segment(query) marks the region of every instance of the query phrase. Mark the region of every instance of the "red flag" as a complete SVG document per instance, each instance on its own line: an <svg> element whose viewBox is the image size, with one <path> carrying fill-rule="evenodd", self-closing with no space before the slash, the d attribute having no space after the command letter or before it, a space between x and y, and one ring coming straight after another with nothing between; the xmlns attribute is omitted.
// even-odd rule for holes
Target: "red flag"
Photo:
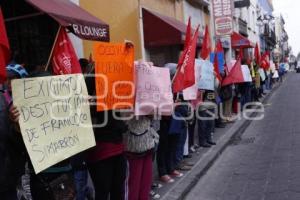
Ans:
<svg viewBox="0 0 300 200"><path fill-rule="evenodd" d="M244 78L241 66L241 58L239 57L236 62L235 64L229 73L225 78L222 83L222 87L223 86L229 85L235 83L240 83L244 82Z"/></svg>
<svg viewBox="0 0 300 200"><path fill-rule="evenodd" d="M206 24L205 31L203 41L202 50L201 48L200 57L204 60L205 60L209 57L211 50L212 52L211 47L210 34L208 28L208 27Z"/></svg>
<svg viewBox="0 0 300 200"><path fill-rule="evenodd" d="M216 45L215 51L214 62L214 71L217 79L221 82L222 80L222 78L220 74L219 68L218 53L222 53L223 51L223 49L222 44L220 40L219 39Z"/></svg>
<svg viewBox="0 0 300 200"><path fill-rule="evenodd" d="M215 53L214 60L214 64L213 62L214 68L214 72L217 79L221 82L222 80L222 78L219 71L219 66L217 53Z"/></svg>
<svg viewBox="0 0 300 200"><path fill-rule="evenodd" d="M186 49L181 56L184 57L179 59L184 61L182 62L184 63L180 64L178 62L177 70L176 74L173 80L173 92L176 93L182 91L187 88L190 87L195 84L195 67L194 69L195 62L196 46L199 33L199 26L198 26L191 41L190 42L187 49Z"/></svg>
<svg viewBox="0 0 300 200"><path fill-rule="evenodd" d="M259 65L260 63L260 52L259 48L258 43L256 43L254 55L256 64Z"/></svg>
<svg viewBox="0 0 300 200"><path fill-rule="evenodd" d="M57 75L65 74L69 74L82 73L80 65L74 49L70 40L64 28L60 28L60 31L59 31L57 40L54 47L52 61L53 73Z"/></svg>
<svg viewBox="0 0 300 200"><path fill-rule="evenodd" d="M260 62L261 69L262 68L266 70L268 70L270 66L270 64L269 55L270 55L268 51L266 51L262 56Z"/></svg>
<svg viewBox="0 0 300 200"><path fill-rule="evenodd" d="M185 50L187 48L192 38L192 34L191 23L191 17L189 17L188 24L186 32L185 42L184 47Z"/></svg>
<svg viewBox="0 0 300 200"><path fill-rule="evenodd" d="M6 65L8 64L10 56L10 48L7 35L3 16L1 6L0 9L0 83L4 83L6 79Z"/></svg>
<svg viewBox="0 0 300 200"><path fill-rule="evenodd" d="M191 42L192 36L191 22L191 18L189 17L188 25L186 31L186 35L185 40L183 53L185 52L188 47L190 42ZM178 66L183 64L184 58L184 56L181 56L178 62Z"/></svg>
<svg viewBox="0 0 300 200"><path fill-rule="evenodd" d="M219 39L216 45L215 52L219 52L224 53L224 49L223 48L222 43Z"/></svg>

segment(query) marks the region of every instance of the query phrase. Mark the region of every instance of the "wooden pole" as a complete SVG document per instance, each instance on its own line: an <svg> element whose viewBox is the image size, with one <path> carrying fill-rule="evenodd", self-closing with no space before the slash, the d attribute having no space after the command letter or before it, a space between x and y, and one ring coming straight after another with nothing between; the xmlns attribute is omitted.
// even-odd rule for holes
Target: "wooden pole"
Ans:
<svg viewBox="0 0 300 200"><path fill-rule="evenodd" d="M45 67L45 71L47 71L49 67L53 53L55 45L57 41L59 33L61 29L61 25L60 25L57 32L53 45L48 59L47 63Z"/></svg>

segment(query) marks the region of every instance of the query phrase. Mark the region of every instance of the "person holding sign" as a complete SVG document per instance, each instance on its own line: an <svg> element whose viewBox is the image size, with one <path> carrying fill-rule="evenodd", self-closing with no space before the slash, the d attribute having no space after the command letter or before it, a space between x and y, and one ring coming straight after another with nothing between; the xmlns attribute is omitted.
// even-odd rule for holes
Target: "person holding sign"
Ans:
<svg viewBox="0 0 300 200"><path fill-rule="evenodd" d="M127 163L124 152L123 135L128 130L126 124L120 118L120 113L117 109L127 108L128 104L133 105L134 97L128 97L128 99L118 98L121 96L130 96L132 88L130 86L134 78L134 49L132 43L128 42L124 44L100 43L95 43L93 54L95 58L95 70L89 75L94 75L95 78L87 77L85 82L88 86L88 93L92 96L97 96L96 101L98 103L91 106L91 111L94 127L94 132L96 140L96 147L92 148L88 153L88 167L95 190L95 199L98 200L108 199L113 200L121 200L125 199L125 186Z"/></svg>
<svg viewBox="0 0 300 200"><path fill-rule="evenodd" d="M13 106L12 102L11 93L11 79L19 79L25 77L27 74L26 70L20 65L16 64L12 64L6 68L7 72L7 80L6 84L1 86L0 95L0 159L0 193L1 199L6 200L17 200L17 193L16 189L17 185L17 181L22 177L20 176L24 173L25 163L25 159L26 151L20 132L17 122L19 117L19 113L17 109ZM5 86L8 88L6 91Z"/></svg>
<svg viewBox="0 0 300 200"><path fill-rule="evenodd" d="M143 200L149 199L149 194L151 189L152 181L152 159L153 151L157 144L159 140L159 136L155 130L151 126L152 121L150 116L137 116L127 121L128 129L127 133L124 136L125 149L129 165L128 186L128 200Z"/></svg>

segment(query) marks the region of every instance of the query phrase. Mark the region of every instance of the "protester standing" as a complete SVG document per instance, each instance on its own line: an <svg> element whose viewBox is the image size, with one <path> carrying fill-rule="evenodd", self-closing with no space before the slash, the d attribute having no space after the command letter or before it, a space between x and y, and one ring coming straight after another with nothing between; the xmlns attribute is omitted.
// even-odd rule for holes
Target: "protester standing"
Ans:
<svg viewBox="0 0 300 200"><path fill-rule="evenodd" d="M140 117L135 117L127 121L128 128L128 132L124 135L124 139L126 155L128 160L129 168L129 173L127 178L128 190L128 200L145 200L149 199L149 194L151 190L152 180L152 158L154 149L158 143L159 139L159 135L156 132L151 125L151 121L150 116L138 116Z"/></svg>
<svg viewBox="0 0 300 200"><path fill-rule="evenodd" d="M19 115L18 110L13 106L11 96L11 80L16 79L23 78L28 75L25 69L20 65L16 64L12 64L7 67L7 79L6 88L2 84L0 91L0 196L2 200L17 200L17 193L16 189L17 185L17 181L22 177L20 176L24 173L25 165L25 157L26 151L19 128L17 123Z"/></svg>
<svg viewBox="0 0 300 200"><path fill-rule="evenodd" d="M214 131L215 124L215 117L216 119L215 112L215 95L214 91L205 90L203 97L203 103L199 105L198 110L198 126L199 146L207 148L212 146L210 145L216 145L216 144L213 140L212 135Z"/></svg>

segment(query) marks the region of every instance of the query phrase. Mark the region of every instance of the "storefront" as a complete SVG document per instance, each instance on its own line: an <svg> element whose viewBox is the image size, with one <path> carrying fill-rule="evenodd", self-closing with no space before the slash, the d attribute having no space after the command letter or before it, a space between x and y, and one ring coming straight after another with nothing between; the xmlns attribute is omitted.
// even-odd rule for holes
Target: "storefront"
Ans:
<svg viewBox="0 0 300 200"><path fill-rule="evenodd" d="M7 0L0 3L4 15L5 23L10 44L13 60L16 56L25 63L28 70L34 70L36 66L46 64L54 42L59 26L66 28L70 32L82 39L86 40L109 41L109 25L93 16L75 4L69 1L49 0L45 1L35 0Z"/></svg>

